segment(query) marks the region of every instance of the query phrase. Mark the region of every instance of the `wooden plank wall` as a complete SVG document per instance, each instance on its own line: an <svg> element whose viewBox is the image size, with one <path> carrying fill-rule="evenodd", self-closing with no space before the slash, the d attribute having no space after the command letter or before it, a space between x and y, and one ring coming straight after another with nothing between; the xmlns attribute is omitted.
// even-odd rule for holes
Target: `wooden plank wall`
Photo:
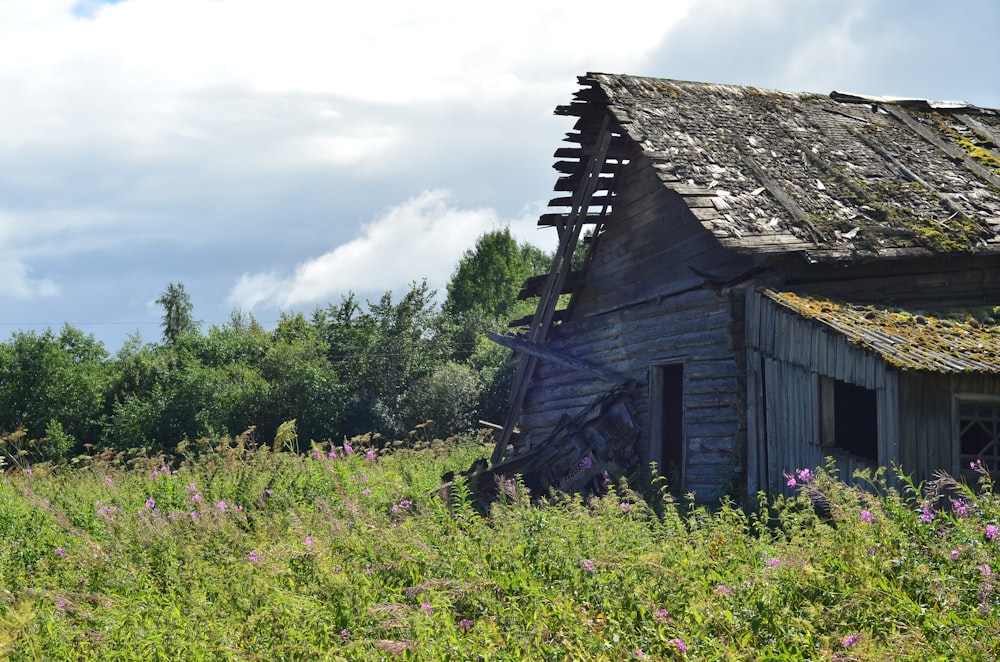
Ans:
<svg viewBox="0 0 1000 662"><path fill-rule="evenodd" d="M650 404L648 386L651 363L683 361L686 462L683 489L695 492L701 501L712 501L729 487L742 466L736 448L742 425L739 412L740 371L730 347L731 308L727 296L702 287L703 281L687 265L711 271L734 259L690 213L679 196L665 189L649 164L637 159L620 174L615 208L596 248L582 289L575 297L570 318L550 331L547 345L553 349L627 376L638 384L633 406L647 441ZM545 361L538 366L522 410L521 427L528 447L546 437L562 417L576 415L610 389L607 383Z"/></svg>
<svg viewBox="0 0 1000 662"><path fill-rule="evenodd" d="M828 455L836 458L841 479L849 480L855 469L873 466L870 462L837 449L822 446L820 441L819 376L824 375L876 391L878 418L878 464L887 466L900 460L897 373L876 356L849 342L846 338L779 306L754 290L748 290L746 311L748 364L753 364L750 374L757 382L748 386L750 407L765 410L748 413L748 458L753 458L748 479L748 488L766 488L773 493L787 491L785 474L791 475L796 469L823 466Z"/></svg>
<svg viewBox="0 0 1000 662"><path fill-rule="evenodd" d="M968 474L967 469L959 464L953 406L955 396L959 394L1000 395L1000 376L984 374L965 374L951 375L902 372L899 381L900 405L900 436L908 442L901 449L901 466L903 471L919 481L932 477L935 471L943 470L953 475Z"/></svg>

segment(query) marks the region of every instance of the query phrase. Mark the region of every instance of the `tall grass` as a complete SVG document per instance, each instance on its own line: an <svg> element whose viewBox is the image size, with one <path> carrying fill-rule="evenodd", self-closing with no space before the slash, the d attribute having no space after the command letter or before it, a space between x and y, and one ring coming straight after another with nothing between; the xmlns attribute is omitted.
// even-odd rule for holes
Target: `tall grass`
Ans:
<svg viewBox="0 0 1000 662"><path fill-rule="evenodd" d="M653 488L647 500L624 483L607 485L607 494L594 498L530 495L516 479L508 480L488 515L480 514L462 480L441 494L440 474L468 466L490 450L477 438L376 455L361 440L301 456L249 446L240 438L188 459L93 459L76 468L37 466L5 473L0 493L0 659L191 660L382 660L504 660L991 659L1000 655L999 504L986 474L975 490L942 476L925 490L906 483L896 491L879 475L867 476L869 491L836 482L822 469L794 476L798 496L706 509Z"/></svg>

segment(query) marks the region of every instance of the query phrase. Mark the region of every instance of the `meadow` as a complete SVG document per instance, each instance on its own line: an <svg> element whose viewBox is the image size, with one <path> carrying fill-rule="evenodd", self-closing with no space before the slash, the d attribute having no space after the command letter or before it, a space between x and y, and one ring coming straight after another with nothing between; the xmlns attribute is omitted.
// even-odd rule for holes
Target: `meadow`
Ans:
<svg viewBox="0 0 1000 662"><path fill-rule="evenodd" d="M995 659L1000 653L999 503L985 470L979 485L967 486L943 476L931 485L890 487L885 474L857 478L867 489L837 482L822 468L804 468L788 478L797 495L704 507L660 484L634 486L608 480L603 496L530 495L515 476L506 480L489 512L481 513L463 480L441 489L439 477L489 454L490 440L477 436L375 449L367 436L294 454L245 436L182 444L175 456L147 458L107 453L60 465L23 464L10 452L0 491L0 660L862 660Z"/></svg>

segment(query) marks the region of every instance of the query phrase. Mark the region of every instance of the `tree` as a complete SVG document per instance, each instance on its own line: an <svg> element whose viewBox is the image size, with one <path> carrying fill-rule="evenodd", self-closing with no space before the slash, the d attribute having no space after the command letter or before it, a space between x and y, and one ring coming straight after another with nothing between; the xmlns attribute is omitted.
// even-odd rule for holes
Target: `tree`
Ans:
<svg viewBox="0 0 1000 662"><path fill-rule="evenodd" d="M460 261L447 286L447 297L444 308L450 314L460 314L478 311L489 317L501 317L509 315L518 302L517 296L525 278L548 269L551 258L539 249L529 244L518 245L508 228L486 232L478 238L474 249L467 250Z"/></svg>
<svg viewBox="0 0 1000 662"><path fill-rule="evenodd" d="M183 335L197 331L199 324L192 318L193 306L183 283L175 284L171 282L163 293L157 298L156 302L164 311L162 316L163 338L165 343L172 344Z"/></svg>
<svg viewBox="0 0 1000 662"><path fill-rule="evenodd" d="M41 334L17 332L9 342L0 346L0 433L25 428L28 439L35 440L46 438L50 441L38 448L35 459L57 459L72 451L75 444L93 442L97 438L102 410L106 376L105 364L107 353L103 345L92 336L66 324L57 336L50 328Z"/></svg>
<svg viewBox="0 0 1000 662"><path fill-rule="evenodd" d="M424 282L411 284L410 290L398 301L393 301L392 292L387 292L376 302L369 301L365 312L351 294L338 305L314 312L314 321L327 344L330 361L343 383L347 395L345 429L348 434L378 432L384 435L401 435L408 432L399 412L401 397L420 378L430 373L447 359L452 350L449 336L440 332L440 314L433 302L434 293Z"/></svg>

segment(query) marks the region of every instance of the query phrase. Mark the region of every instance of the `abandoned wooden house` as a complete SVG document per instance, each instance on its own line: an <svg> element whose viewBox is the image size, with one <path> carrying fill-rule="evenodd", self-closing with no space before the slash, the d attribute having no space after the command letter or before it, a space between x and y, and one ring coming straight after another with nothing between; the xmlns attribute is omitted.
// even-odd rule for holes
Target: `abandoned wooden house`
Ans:
<svg viewBox="0 0 1000 662"><path fill-rule="evenodd" d="M556 230L561 243L549 274L526 281L522 296L539 296L537 310L514 334L493 338L512 348L518 361L510 412L492 458L491 474L530 474L533 484L574 490L607 476L640 475L653 461L674 486L709 502L726 492L780 491L795 468L820 466L832 455L845 479L857 468L895 465L920 480L940 469L959 475L973 460L1000 469L1000 112L963 103L838 94L819 95L618 75L587 74L573 102L555 112L579 118L556 155L557 196L538 223Z"/></svg>

